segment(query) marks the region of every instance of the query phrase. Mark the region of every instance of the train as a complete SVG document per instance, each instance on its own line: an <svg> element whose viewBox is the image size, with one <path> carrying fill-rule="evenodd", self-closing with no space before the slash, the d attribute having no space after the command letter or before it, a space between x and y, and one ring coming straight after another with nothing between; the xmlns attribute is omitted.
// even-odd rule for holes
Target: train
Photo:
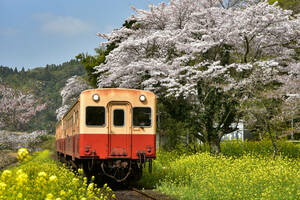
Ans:
<svg viewBox="0 0 300 200"><path fill-rule="evenodd" d="M142 169L149 163L149 170L152 171L152 160L156 158L156 98L155 94L149 91L141 90L118 88L104 88L102 89L91 89L82 91L78 99L62 118L57 122L56 129L56 140L55 145L57 156L60 160L69 164L76 169L82 168L87 177L95 176L100 177L104 176L117 182L121 182L129 180L138 180L142 175Z"/></svg>

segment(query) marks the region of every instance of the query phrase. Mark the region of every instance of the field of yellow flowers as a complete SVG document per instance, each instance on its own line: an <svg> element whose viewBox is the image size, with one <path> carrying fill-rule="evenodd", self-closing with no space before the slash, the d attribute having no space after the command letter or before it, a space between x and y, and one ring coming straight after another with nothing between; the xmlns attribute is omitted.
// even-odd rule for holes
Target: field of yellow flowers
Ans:
<svg viewBox="0 0 300 200"><path fill-rule="evenodd" d="M225 200L239 199L260 200L293 200L300 199L300 162L299 158L278 157L274 159L270 156L258 154L246 154L238 156L213 156L206 152L194 154L180 154L177 152L159 152L158 156L153 165L153 173L149 174L145 171L140 184L148 187L155 186L157 190L181 200L197 200L201 199L218 200L220 199Z"/></svg>
<svg viewBox="0 0 300 200"><path fill-rule="evenodd" d="M27 150L22 148L18 152L18 157L20 164L12 169L6 170L0 173L0 200L13 200L17 199L24 200L79 200L103 200L116 199L110 188L105 185L101 188L97 188L94 183L88 183L86 178L81 174L83 174L82 170L78 170L80 174L75 174L68 168L52 160L49 151L40 152L31 157L29 155Z"/></svg>

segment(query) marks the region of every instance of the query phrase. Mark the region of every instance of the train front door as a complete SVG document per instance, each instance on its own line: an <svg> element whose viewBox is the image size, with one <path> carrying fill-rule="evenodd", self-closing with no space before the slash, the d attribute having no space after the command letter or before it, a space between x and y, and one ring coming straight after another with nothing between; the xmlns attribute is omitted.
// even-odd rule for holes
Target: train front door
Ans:
<svg viewBox="0 0 300 200"><path fill-rule="evenodd" d="M131 104L128 102L111 102L108 107L109 125L109 149L108 156L112 158L116 157L119 158L130 158L131 156L132 127Z"/></svg>

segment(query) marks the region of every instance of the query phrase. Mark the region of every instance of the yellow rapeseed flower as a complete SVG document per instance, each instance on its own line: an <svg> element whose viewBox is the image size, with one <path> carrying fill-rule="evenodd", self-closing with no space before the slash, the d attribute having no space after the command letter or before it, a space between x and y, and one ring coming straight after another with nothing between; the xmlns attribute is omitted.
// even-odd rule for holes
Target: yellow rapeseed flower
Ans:
<svg viewBox="0 0 300 200"><path fill-rule="evenodd" d="M17 197L18 199L22 199L23 195L22 193L18 193Z"/></svg>
<svg viewBox="0 0 300 200"><path fill-rule="evenodd" d="M66 194L67 193L63 190L61 190L60 193L61 196L65 196Z"/></svg>
<svg viewBox="0 0 300 200"><path fill-rule="evenodd" d="M26 183L27 183L28 179L28 175L24 173L19 173L16 178L17 183L18 185L22 185Z"/></svg>
<svg viewBox="0 0 300 200"><path fill-rule="evenodd" d="M39 172L38 175L40 177L47 177L47 174L44 172Z"/></svg>
<svg viewBox="0 0 300 200"><path fill-rule="evenodd" d="M79 174L82 175L83 175L84 172L82 168L79 168L78 171Z"/></svg>
<svg viewBox="0 0 300 200"><path fill-rule="evenodd" d="M0 192L1 190L4 191L5 190L7 185L5 183L1 182L0 183Z"/></svg>
<svg viewBox="0 0 300 200"><path fill-rule="evenodd" d="M17 159L18 157L19 162L25 161L29 155L29 153L27 149L25 148L20 148L17 153L18 154Z"/></svg>
<svg viewBox="0 0 300 200"><path fill-rule="evenodd" d="M13 173L9 170L5 170L2 172L2 176L10 177L12 174Z"/></svg>
<svg viewBox="0 0 300 200"><path fill-rule="evenodd" d="M45 200L53 200L53 196L54 198L53 194L49 193L49 195L48 193Z"/></svg>
<svg viewBox="0 0 300 200"><path fill-rule="evenodd" d="M57 177L55 175L51 175L53 176L50 176L49 181L52 182L56 182L57 181Z"/></svg>
<svg viewBox="0 0 300 200"><path fill-rule="evenodd" d="M4 170L1 175L1 180L5 182L5 181L11 177L12 173L10 170Z"/></svg>
<svg viewBox="0 0 300 200"><path fill-rule="evenodd" d="M16 174L19 175L23 173L24 173L22 169L19 169Z"/></svg>

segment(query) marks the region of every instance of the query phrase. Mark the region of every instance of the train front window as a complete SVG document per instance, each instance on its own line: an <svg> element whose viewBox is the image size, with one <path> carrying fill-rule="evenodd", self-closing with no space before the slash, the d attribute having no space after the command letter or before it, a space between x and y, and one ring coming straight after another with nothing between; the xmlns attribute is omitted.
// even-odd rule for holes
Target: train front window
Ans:
<svg viewBox="0 0 300 200"><path fill-rule="evenodd" d="M104 107L88 106L90 107L86 107L86 125L100 126L104 126L105 124L105 109Z"/></svg>
<svg viewBox="0 0 300 200"><path fill-rule="evenodd" d="M114 126L124 126L124 110L120 109L115 109L113 115L113 120Z"/></svg>
<svg viewBox="0 0 300 200"><path fill-rule="evenodd" d="M151 108L147 107L136 107L134 108L133 109L133 126L144 127L151 126Z"/></svg>

